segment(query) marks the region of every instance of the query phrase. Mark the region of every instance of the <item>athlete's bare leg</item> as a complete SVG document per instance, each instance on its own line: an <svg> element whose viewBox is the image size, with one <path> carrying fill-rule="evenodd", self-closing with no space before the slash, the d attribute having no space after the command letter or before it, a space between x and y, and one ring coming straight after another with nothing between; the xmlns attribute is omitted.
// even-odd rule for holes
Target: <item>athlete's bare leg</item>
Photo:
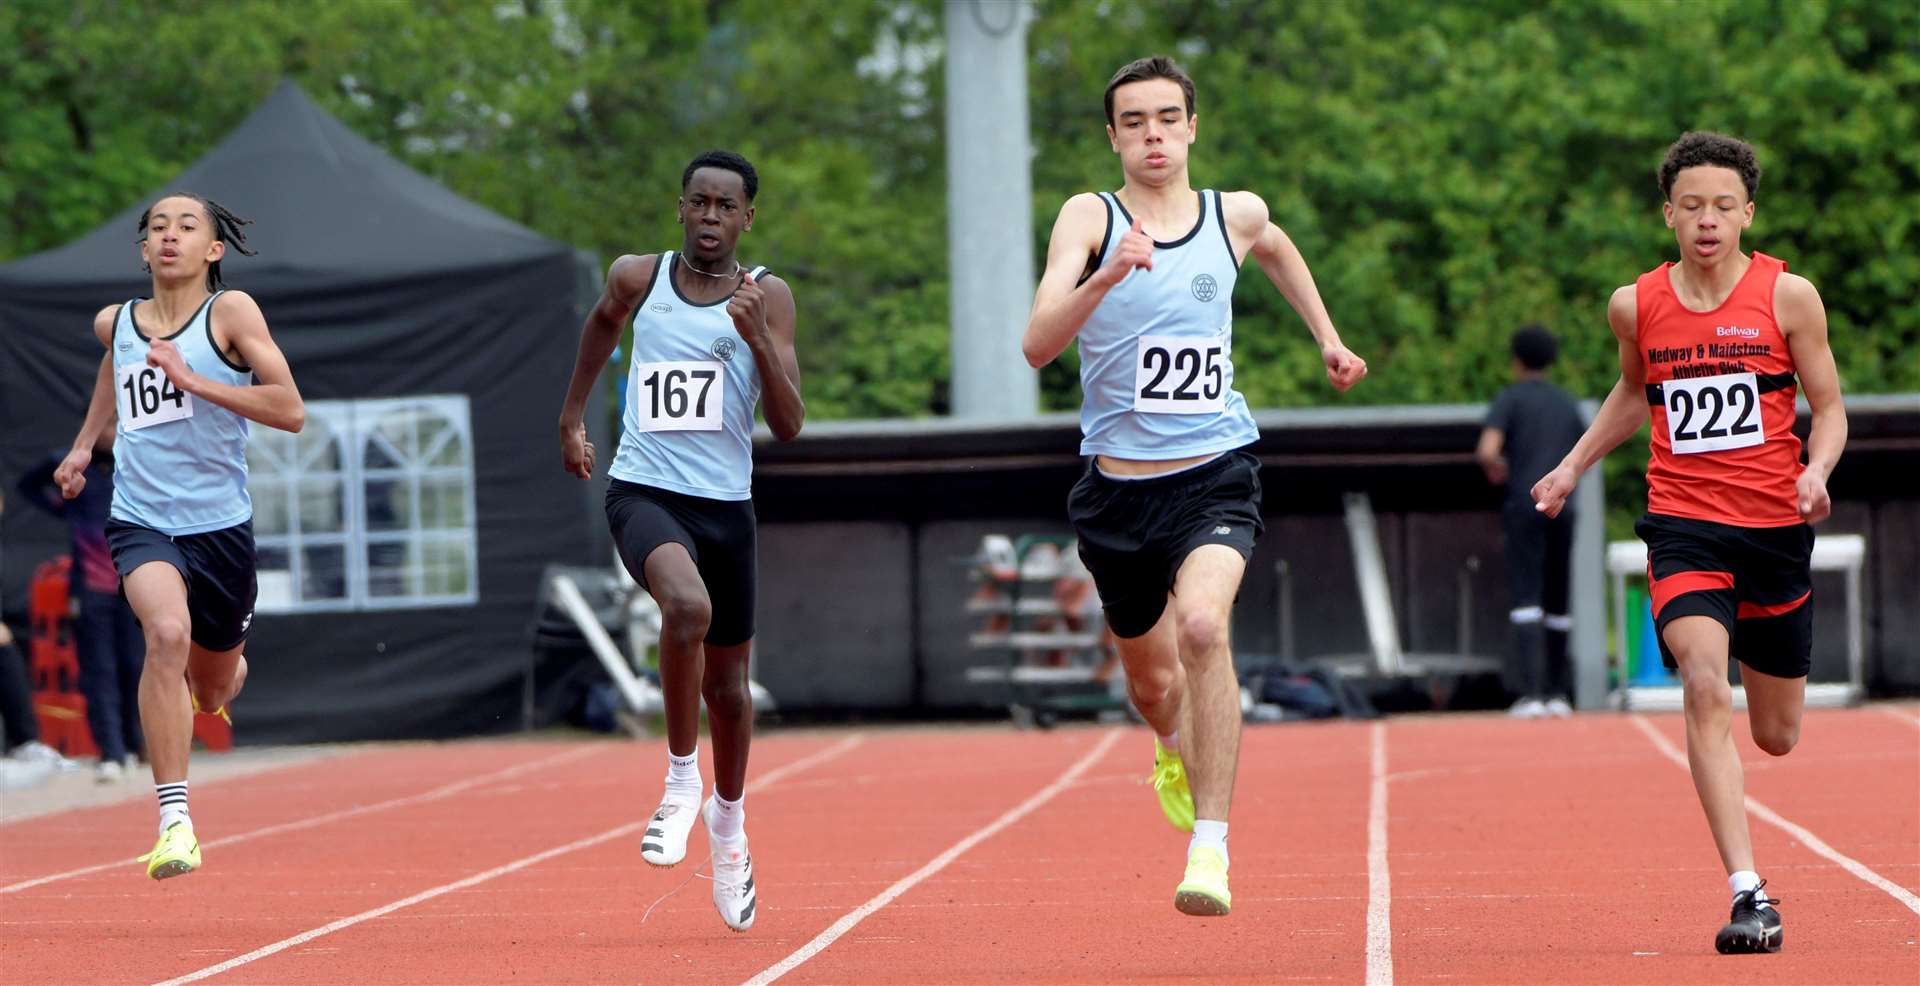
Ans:
<svg viewBox="0 0 1920 986"><path fill-rule="evenodd" d="M1662 636L1676 660L1682 681L1689 767L1714 840L1728 874L1754 870L1749 827L1744 800L1743 770L1731 734L1732 695L1727 676L1729 635L1718 621L1704 616L1684 616L1667 623Z"/></svg>
<svg viewBox="0 0 1920 986"><path fill-rule="evenodd" d="M716 794L725 801L738 801L744 795L744 781L750 748L753 708L749 682L750 641L724 647L708 645L705 649L705 665L701 689L708 713Z"/></svg>
<svg viewBox="0 0 1920 986"><path fill-rule="evenodd" d="M1750 730L1755 743L1764 751L1774 756L1784 756L1797 745L1804 711L1806 678L1784 678L1763 673L1742 662L1741 675L1747 698Z"/></svg>
<svg viewBox="0 0 1920 986"><path fill-rule="evenodd" d="M201 712L210 713L220 710L234 700L243 688L246 679L248 667L244 654L244 644L222 651L212 651L192 643L189 650L186 676L191 694Z"/></svg>
<svg viewBox="0 0 1920 986"><path fill-rule="evenodd" d="M186 586L177 569L167 562L153 561L140 565L123 578L123 590L144 632L146 651L137 700L155 784L171 784L186 780L192 736L193 716L187 681L191 627Z"/></svg>
<svg viewBox="0 0 1920 986"><path fill-rule="evenodd" d="M1188 733L1183 734L1182 749L1194 797L1196 818L1227 821L1234 784L1242 721L1238 682L1230 651L1230 613L1246 563L1237 550L1224 545L1203 545L1187 556L1176 576L1174 598L1179 654L1186 680Z"/></svg>
<svg viewBox="0 0 1920 986"><path fill-rule="evenodd" d="M663 614L660 638L660 674L666 709L669 749L675 756L688 756L697 748L704 655L704 640L711 622L712 608L706 587L686 547L670 541L651 550L644 562L645 585Z"/></svg>
<svg viewBox="0 0 1920 986"><path fill-rule="evenodd" d="M1154 627L1145 634L1130 638L1116 638L1117 649L1124 667L1128 696L1135 708L1157 734L1163 737L1173 735L1184 727L1183 701L1186 676L1179 657L1176 610L1170 598L1167 607Z"/></svg>

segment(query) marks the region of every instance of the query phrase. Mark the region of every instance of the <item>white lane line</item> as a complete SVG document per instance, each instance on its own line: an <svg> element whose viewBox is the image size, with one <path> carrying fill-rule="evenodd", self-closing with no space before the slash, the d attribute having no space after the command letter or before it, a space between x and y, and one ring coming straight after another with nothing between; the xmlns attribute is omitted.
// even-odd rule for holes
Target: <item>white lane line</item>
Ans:
<svg viewBox="0 0 1920 986"><path fill-rule="evenodd" d="M766 986L818 954L867 918L942 869L973 847L1022 819L1068 788L1125 734L1120 730L1111 730L1094 748L1047 786L994 821L969 835L911 874L901 879L856 909L846 914L806 944L779 962L765 969L747 981L748 986Z"/></svg>
<svg viewBox="0 0 1920 986"><path fill-rule="evenodd" d="M388 904L328 923L225 961L161 983L155 986L179 986L211 977L352 926L443 895L468 888L560 856L619 838L640 830L650 819L642 819L523 858L451 883L441 885ZM755 791L763 791L784 777L838 756L860 743L864 737L856 733L825 749L771 771L754 782Z"/></svg>
<svg viewBox="0 0 1920 986"><path fill-rule="evenodd" d="M1903 707L1880 705L1874 708L1884 714L1912 726L1920 727L1920 716L1903 711Z"/></svg>
<svg viewBox="0 0 1920 986"><path fill-rule="evenodd" d="M1388 807L1387 730L1385 721L1375 721L1371 728L1371 784L1368 831L1368 871L1367 948L1365 982L1370 986L1390 986L1393 982L1393 966L1391 948L1391 886L1388 856Z"/></svg>
<svg viewBox="0 0 1920 986"><path fill-rule="evenodd" d="M448 784L425 792L258 828L201 842L203 849L235 844L270 835L310 828L344 819L404 806L439 800L483 784L489 784L533 770L549 767L580 758L602 748L597 746L588 746L565 751L525 763ZM0 886L0 894L12 893L63 880L121 867L131 867L139 861L136 857L88 866Z"/></svg>
<svg viewBox="0 0 1920 986"><path fill-rule="evenodd" d="M1856 877L1888 894L1920 916L1920 897L1887 879L1862 863L1837 851L1809 830L1788 820L1749 794L1744 801L1750 814L1786 832L1803 843L1808 849L1832 862ZM1676 747L1655 727L1639 714L1632 714L1631 721L1659 750L1666 758L1684 770L1690 770L1685 753Z"/></svg>

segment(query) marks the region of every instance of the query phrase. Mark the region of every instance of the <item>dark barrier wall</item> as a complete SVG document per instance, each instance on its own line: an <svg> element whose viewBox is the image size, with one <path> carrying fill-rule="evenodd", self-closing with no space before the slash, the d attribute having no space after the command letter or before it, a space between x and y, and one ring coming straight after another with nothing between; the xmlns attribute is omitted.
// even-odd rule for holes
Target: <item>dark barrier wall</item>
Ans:
<svg viewBox="0 0 1920 986"><path fill-rule="evenodd" d="M1067 533L1064 498L1081 471L1075 419L1057 414L1026 425L965 427L951 422L814 423L798 442L757 447L756 506L761 522L761 601L756 676L787 709L957 708L1000 704L1004 695L963 680L966 667L1005 659L969 649L966 637L978 620L962 609L972 588L965 565L983 533ZM1470 459L1483 406L1263 412L1259 444L1268 528L1247 573L1233 623L1237 654L1279 654L1277 562L1289 565L1295 657L1365 652L1367 641L1339 495L1348 490L1369 492L1375 506L1403 648L1450 653L1458 646L1462 576L1471 592L1469 650L1497 656L1504 646L1509 607L1495 491ZM1869 541L1864 581L1868 685L1875 693L1920 691L1920 469L1920 396L1850 399L1851 444L1830 485L1837 505L1822 534L1860 533ZM1816 642L1814 679L1844 679L1843 584L1838 574L1816 576L1821 632Z"/></svg>

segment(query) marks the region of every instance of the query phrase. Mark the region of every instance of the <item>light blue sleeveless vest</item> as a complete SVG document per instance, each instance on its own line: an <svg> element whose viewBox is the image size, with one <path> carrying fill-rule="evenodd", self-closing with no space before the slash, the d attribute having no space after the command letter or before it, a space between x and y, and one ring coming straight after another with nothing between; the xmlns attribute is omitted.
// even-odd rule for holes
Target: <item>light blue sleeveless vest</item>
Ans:
<svg viewBox="0 0 1920 986"><path fill-rule="evenodd" d="M145 365L150 339L135 326L133 309L145 299L124 303L117 313L112 337L115 396L118 416L111 518L175 536L202 533L234 526L252 518L246 451L250 422L238 414L175 389L161 370ZM210 296L180 330L169 337L194 373L213 381L234 386L251 386L252 369L232 364L213 342L211 320L217 292Z"/></svg>
<svg viewBox="0 0 1920 986"><path fill-rule="evenodd" d="M1083 397L1081 454L1149 461L1184 458L1235 449L1253 442L1259 434L1242 395L1233 389L1231 297L1238 269L1227 233L1219 193L1202 189L1197 225L1178 241L1155 243L1152 269L1135 269L1107 293L1078 333ZM1132 224L1132 218L1113 194L1099 193L1108 210L1107 230L1098 263L1104 263Z"/></svg>
<svg viewBox="0 0 1920 986"><path fill-rule="evenodd" d="M707 305L694 304L681 295L671 273L681 259L675 251L661 253L653 280L633 314L633 346L619 448L609 472L614 478L710 499L737 501L751 498L752 434L761 385L757 363L725 310L731 294ZM750 270L756 280L767 274L764 266Z"/></svg>

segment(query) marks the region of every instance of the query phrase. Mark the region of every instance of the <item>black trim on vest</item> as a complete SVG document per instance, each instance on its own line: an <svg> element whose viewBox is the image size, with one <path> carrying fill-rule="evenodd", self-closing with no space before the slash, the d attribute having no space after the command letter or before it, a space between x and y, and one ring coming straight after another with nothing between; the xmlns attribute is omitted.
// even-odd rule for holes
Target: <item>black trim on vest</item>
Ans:
<svg viewBox="0 0 1920 986"><path fill-rule="evenodd" d="M1196 191L1199 208L1199 214L1192 229L1178 240L1170 242L1153 241L1156 248L1163 249L1173 249L1184 245L1195 237L1204 225L1206 209L1206 201L1204 190ZM1117 193L1113 193L1113 202L1119 209L1130 227L1134 219L1117 197Z"/></svg>
<svg viewBox="0 0 1920 986"><path fill-rule="evenodd" d="M1231 267L1237 271L1241 261L1235 254L1224 216L1223 199L1219 191L1212 190L1217 224L1219 225Z"/></svg>
<svg viewBox="0 0 1920 986"><path fill-rule="evenodd" d="M1076 283L1076 288L1085 283L1103 265L1113 229L1114 210L1109 203L1106 193L1096 193L1098 198L1102 201L1105 218L1105 225L1098 250L1090 256L1090 262Z"/></svg>
<svg viewBox="0 0 1920 986"><path fill-rule="evenodd" d="M191 326L195 318L199 317L202 310L207 309L218 292L210 295L187 321L177 330L167 336L159 337L164 340L171 340L186 332ZM152 300L150 299L137 299L127 303L129 320L133 331L142 341L150 342L154 339L141 331L134 313L134 306L141 300Z"/></svg>
<svg viewBox="0 0 1920 986"><path fill-rule="evenodd" d="M211 301L225 292L223 290L214 294L210 302L205 323L205 330L208 343L220 360L229 368L237 372L251 374L253 371L251 367L236 364L228 358L225 352L218 344L213 333L211 325L213 312Z"/></svg>
<svg viewBox="0 0 1920 986"><path fill-rule="evenodd" d="M1762 395L1791 388L1796 385L1796 376L1792 371L1768 374L1756 374L1758 394ZM1665 402L1663 384L1646 384L1645 393L1650 406L1664 406Z"/></svg>
<svg viewBox="0 0 1920 986"><path fill-rule="evenodd" d="M667 251L661 255L656 257L656 264L650 273L648 282L643 290L640 301L643 303L649 298L658 278L661 268L670 261L673 251Z"/></svg>
<svg viewBox="0 0 1920 986"><path fill-rule="evenodd" d="M693 308L712 308L730 301L743 281L737 280L733 291L710 303L696 303L687 298L680 290L669 268L667 280L669 285L681 302ZM673 263L683 264L684 260L678 251L668 251ZM746 268L742 267L735 277L746 272Z"/></svg>

